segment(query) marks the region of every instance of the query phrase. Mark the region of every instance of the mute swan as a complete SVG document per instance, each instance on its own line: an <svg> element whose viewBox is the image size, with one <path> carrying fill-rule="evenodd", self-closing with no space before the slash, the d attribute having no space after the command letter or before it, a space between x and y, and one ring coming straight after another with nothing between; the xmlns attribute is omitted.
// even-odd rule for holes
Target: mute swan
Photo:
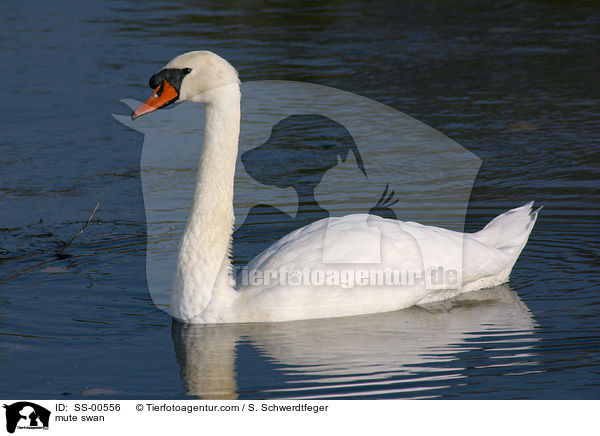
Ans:
<svg viewBox="0 0 600 436"><path fill-rule="evenodd" d="M237 72L226 60L209 51L194 51L177 56L149 80L153 95L132 114L133 119L176 102L189 101L206 104L205 135L192 207L181 241L171 296L171 314L186 323L268 322L337 317L399 310L421 303L441 300L465 292L498 285L507 281L512 268L527 241L537 217L537 211L532 211L532 202L498 216L479 232L468 234L363 214L322 219L288 234L252 260L246 268L263 282L245 282L236 286L232 273L230 250L234 219L233 202L233 186L240 128L240 84ZM371 258L379 256L378 270L416 272L416 279L381 283L365 280L365 270L370 264L332 264L325 262L323 254L326 250L341 259ZM429 286L418 272L440 270L454 272L455 286L442 289ZM333 275L307 283L305 276L299 281L300 271L313 277L313 272L359 273L358 280L348 286Z"/></svg>

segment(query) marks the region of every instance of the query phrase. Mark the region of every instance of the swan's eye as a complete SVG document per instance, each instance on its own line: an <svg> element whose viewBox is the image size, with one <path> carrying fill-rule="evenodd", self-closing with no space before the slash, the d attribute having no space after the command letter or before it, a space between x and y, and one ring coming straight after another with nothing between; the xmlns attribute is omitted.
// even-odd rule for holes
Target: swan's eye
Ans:
<svg viewBox="0 0 600 436"><path fill-rule="evenodd" d="M160 87L153 96L153 98L158 98L162 94L164 87L164 80Z"/></svg>
<svg viewBox="0 0 600 436"><path fill-rule="evenodd" d="M191 68L184 68L183 71L185 74L189 74L192 70Z"/></svg>

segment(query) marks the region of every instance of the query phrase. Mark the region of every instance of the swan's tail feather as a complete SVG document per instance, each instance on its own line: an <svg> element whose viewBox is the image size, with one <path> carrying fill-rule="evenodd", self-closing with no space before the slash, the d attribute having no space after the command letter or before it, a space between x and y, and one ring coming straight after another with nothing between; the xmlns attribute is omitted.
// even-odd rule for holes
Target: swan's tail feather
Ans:
<svg viewBox="0 0 600 436"><path fill-rule="evenodd" d="M543 206L533 210L533 201L519 207L508 211L496 217L480 231L473 234L474 238L483 243L501 250L512 257L516 260L524 247L534 226L539 212Z"/></svg>

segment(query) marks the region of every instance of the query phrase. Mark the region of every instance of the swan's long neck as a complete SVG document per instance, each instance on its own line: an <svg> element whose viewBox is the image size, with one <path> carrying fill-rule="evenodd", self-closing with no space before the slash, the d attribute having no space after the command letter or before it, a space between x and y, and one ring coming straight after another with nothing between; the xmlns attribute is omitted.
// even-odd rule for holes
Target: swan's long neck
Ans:
<svg viewBox="0 0 600 436"><path fill-rule="evenodd" d="M230 248L234 218L233 205L235 165L237 157L240 122L240 92L238 83L211 90L206 109L205 135L192 207L180 246L177 269L171 297L171 309L173 316L184 321L199 320L207 311L215 312L234 298L233 281L231 274Z"/></svg>

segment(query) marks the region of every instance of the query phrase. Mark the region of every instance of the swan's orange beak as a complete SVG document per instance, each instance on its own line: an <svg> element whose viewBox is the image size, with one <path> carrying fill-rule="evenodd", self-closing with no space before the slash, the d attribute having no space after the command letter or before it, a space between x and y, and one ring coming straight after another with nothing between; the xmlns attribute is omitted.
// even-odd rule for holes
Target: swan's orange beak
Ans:
<svg viewBox="0 0 600 436"><path fill-rule="evenodd" d="M131 116L133 120L141 116L168 105L169 104L174 102L178 99L179 95L176 89L165 80L163 80L162 84L155 89L153 95L135 111L134 111Z"/></svg>

